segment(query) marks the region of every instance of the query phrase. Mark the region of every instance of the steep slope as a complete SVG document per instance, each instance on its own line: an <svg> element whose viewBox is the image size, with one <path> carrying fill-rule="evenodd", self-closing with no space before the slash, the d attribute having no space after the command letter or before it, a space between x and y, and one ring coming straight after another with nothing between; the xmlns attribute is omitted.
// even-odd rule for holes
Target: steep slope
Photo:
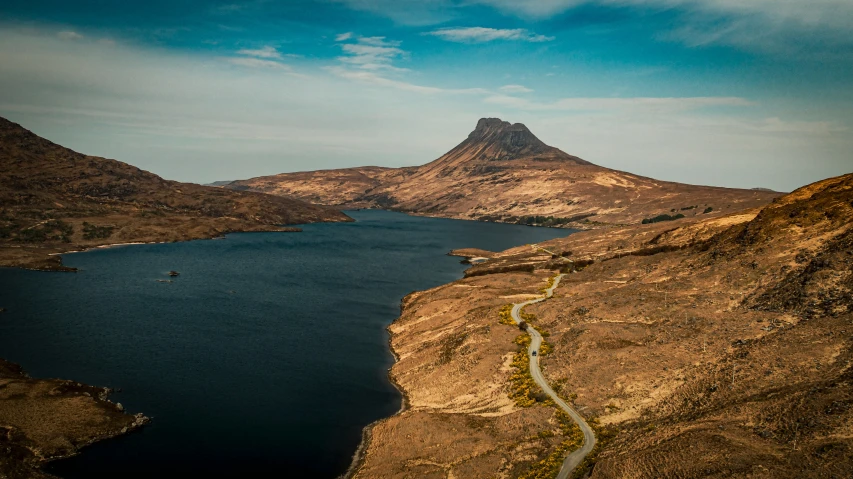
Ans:
<svg viewBox="0 0 853 479"><path fill-rule="evenodd" d="M489 259L470 268L465 279L405 297L400 318L388 328L397 360L390 373L407 398L406 410L369 428L368 441L353 475L358 478L451 477L553 478L565 453L579 446L576 432L527 378L524 338L516 326L502 321L507 305L536 297L557 272L567 272L550 300L524 308L525 319L547 337L551 351L541 350L543 373L553 389L580 411L597 431L599 445L577 476L589 471L592 479L643 478L848 478L853 464L853 174L808 185L762 208L718 217L582 232L564 238L485 255Z"/></svg>
<svg viewBox="0 0 853 479"><path fill-rule="evenodd" d="M46 254L111 243L146 241L172 241L211 237L234 231L268 231L280 229L278 225L330 221L349 221L348 217L338 211L292 199L251 192L243 192L164 180L158 176L118 161L84 155L52 143L7 120L0 118L0 266L20 266L38 268L54 268L59 266L59 257L49 258Z"/></svg>
<svg viewBox="0 0 853 479"><path fill-rule="evenodd" d="M302 199L320 204L392 209L411 213L467 219L556 225L574 223L632 224L664 214L696 216L711 208L716 214L764 205L779 194L774 192L689 185L655 180L598 166L544 144L524 125L483 118L466 140L438 159L423 166L399 169L383 169L372 167L285 174L232 182L228 187L261 191Z"/></svg>

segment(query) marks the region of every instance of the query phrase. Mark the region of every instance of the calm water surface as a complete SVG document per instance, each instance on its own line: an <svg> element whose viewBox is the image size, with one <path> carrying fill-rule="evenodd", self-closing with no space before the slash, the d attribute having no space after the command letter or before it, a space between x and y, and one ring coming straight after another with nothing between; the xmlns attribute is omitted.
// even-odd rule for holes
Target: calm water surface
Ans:
<svg viewBox="0 0 853 479"><path fill-rule="evenodd" d="M8 269L0 270L0 306L8 310L0 316L0 356L19 363L34 377L59 377L123 390L111 397L133 413L142 412L155 420L139 432L87 448L82 455L52 465L50 471L67 478L112 477L156 477L166 473L199 477L247 477L332 478L346 470L365 424L397 412L401 398L385 376L393 361L384 328L398 316L400 299L411 291L425 289L461 278L465 266L445 254L452 248L473 247L496 250L567 235L571 231L418 217L380 211L355 211L356 223L306 225L303 233L249 233L228 235L226 239L155 245L133 245L64 256L65 264L81 269L77 274L47 273ZM159 283L172 268L182 273L173 283Z"/></svg>

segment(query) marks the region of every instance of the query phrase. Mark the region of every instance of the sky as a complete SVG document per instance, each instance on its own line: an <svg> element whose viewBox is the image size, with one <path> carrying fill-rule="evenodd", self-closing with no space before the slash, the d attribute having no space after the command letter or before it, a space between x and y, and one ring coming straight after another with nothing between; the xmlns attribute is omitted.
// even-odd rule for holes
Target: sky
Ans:
<svg viewBox="0 0 853 479"><path fill-rule="evenodd" d="M543 141L596 164L664 180L735 187L768 187L784 192L826 177L853 172L853 16L852 0L257 0L242 1L160 0L4 0L0 5L0 114L55 142L84 153L118 159L171 179L202 183L286 172L369 165L408 166L431 162L463 140L483 116L524 123Z"/></svg>

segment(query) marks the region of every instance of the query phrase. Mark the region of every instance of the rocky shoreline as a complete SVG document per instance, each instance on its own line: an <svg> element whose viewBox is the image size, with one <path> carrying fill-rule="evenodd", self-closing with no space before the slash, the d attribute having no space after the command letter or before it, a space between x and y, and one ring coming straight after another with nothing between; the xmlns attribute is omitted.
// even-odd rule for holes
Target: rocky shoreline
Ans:
<svg viewBox="0 0 853 479"><path fill-rule="evenodd" d="M351 464L345 473L339 479L349 479L353 478L365 460L366 453L372 439L372 434L373 428L389 418L382 418L369 424L363 428L362 435L362 440L353 456ZM401 405L399 410L391 417L396 416L404 412L408 408L409 398L406 391L396 380L391 373L392 368L389 368L387 376L390 383L398 390L401 395ZM388 341L389 351L393 354L395 364L400 360L400 356L394 348L393 343L393 333L390 325L385 328L389 335ZM408 297L417 293L413 292L401 299L400 308L402 315Z"/></svg>
<svg viewBox="0 0 853 479"><path fill-rule="evenodd" d="M97 241L89 241L80 244L66 245L61 243L42 245L16 245L0 243L0 267L11 267L35 271L68 272L77 272L76 268L64 266L62 262L62 255L89 251L99 249L130 245L156 244L200 240L224 239L226 234L237 233L257 233L272 232L293 233L302 232L302 228L296 227L268 225L253 225L242 228L221 230L201 231L180 237L165 236L133 238L129 241L120 243Z"/></svg>
<svg viewBox="0 0 853 479"><path fill-rule="evenodd" d="M69 380L55 379L38 379L29 377L19 365L0 359L0 449L5 448L6 454L0 454L0 477L17 478L43 478L54 477L41 470L48 462L68 458L78 454L83 448L97 442L129 434L143 427L151 421L142 413L128 414L120 403L113 403L108 396L115 391L108 388L91 386Z"/></svg>

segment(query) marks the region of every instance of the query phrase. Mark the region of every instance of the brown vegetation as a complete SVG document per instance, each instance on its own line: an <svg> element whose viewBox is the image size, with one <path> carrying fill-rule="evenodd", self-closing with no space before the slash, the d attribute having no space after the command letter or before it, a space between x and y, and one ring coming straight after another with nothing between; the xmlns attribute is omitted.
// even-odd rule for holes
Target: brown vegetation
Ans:
<svg viewBox="0 0 853 479"><path fill-rule="evenodd" d="M600 444L577 474L590 473L592 478L807 477L848 477L853 467L853 280L853 174L806 186L761 209L742 213L579 233L531 247L523 246L502 252L471 270L491 271L407 297L401 316L390 328L393 347L399 358L390 373L409 398L409 409L376 425L357 477L535 477L556 461L562 439L555 438L556 410L545 403L518 404L512 396L520 386L515 326L496 322L504 305L535 297L556 270L577 270L564 278L551 300L526 307L540 329L548 332L553 351L542 359L544 376L595 425ZM443 339L467 332L449 362L436 361ZM495 264L507 269L516 263L534 267L532 272L496 272ZM573 251L570 257L548 254L544 251Z"/></svg>
<svg viewBox="0 0 853 479"><path fill-rule="evenodd" d="M48 254L87 248L102 244L129 242L163 242L215 237L232 231L282 231L280 225L328 221L349 221L348 217L335 210L290 199L250 192L243 192L170 181L122 162L80 154L50 142L0 117L0 266L14 266L38 269L61 269L61 258Z"/></svg>
<svg viewBox="0 0 853 479"><path fill-rule="evenodd" d="M52 477L39 470L43 464L50 460L74 455L83 447L96 441L127 433L146 424L149 420L140 414L133 416L124 413L123 408L107 399L108 390L69 381L53 379L32 379L25 375L19 366L0 359L0 477L13 479L22 478L43 478Z"/></svg>

